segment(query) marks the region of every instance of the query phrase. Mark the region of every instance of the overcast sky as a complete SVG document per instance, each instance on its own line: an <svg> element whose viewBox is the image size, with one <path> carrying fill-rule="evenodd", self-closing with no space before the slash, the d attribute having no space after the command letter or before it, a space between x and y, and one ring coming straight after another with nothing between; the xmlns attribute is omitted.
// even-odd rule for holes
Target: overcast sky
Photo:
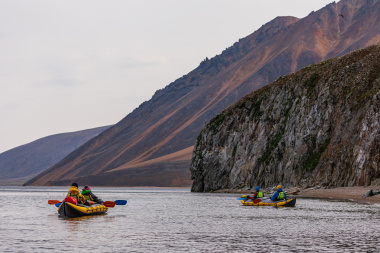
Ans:
<svg viewBox="0 0 380 253"><path fill-rule="evenodd" d="M240 39L247 36L277 16L293 16L302 18L332 2L331 0L168 0L0 0L0 153L10 149L53 134L68 132L115 124L143 102L150 99L156 90L160 89L197 67L203 59L214 57Z"/></svg>

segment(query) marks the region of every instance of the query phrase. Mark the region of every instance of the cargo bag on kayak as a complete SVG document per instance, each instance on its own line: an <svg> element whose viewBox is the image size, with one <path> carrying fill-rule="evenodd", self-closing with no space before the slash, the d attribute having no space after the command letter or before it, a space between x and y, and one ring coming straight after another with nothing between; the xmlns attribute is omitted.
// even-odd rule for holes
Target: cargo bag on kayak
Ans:
<svg viewBox="0 0 380 253"><path fill-rule="evenodd" d="M75 205L78 205L78 202L76 198L72 197L66 197L63 201L63 202L67 202L71 203Z"/></svg>

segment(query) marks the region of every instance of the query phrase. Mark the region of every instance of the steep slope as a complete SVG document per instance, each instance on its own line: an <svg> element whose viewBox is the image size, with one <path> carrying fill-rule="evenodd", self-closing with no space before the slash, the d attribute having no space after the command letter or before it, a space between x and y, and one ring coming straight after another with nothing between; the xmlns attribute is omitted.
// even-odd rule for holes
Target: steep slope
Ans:
<svg viewBox="0 0 380 253"><path fill-rule="evenodd" d="M67 155L86 142L106 129L110 127L110 126L96 128L75 132L58 134L42 138L27 144L9 150L0 154L0 184L18 184L23 183L57 163Z"/></svg>
<svg viewBox="0 0 380 253"><path fill-rule="evenodd" d="M218 113L232 104L245 95L275 80L279 77L293 72L303 67L368 45L380 41L380 2L376 0L343 0L338 3L332 3L300 20L293 17L279 17L266 24L252 34L236 43L221 54L211 59L206 59L196 69L155 93L152 99L142 104L112 128L90 141L44 173L27 183L35 185L53 184L62 184L62 180L90 180L87 176L98 177L119 178L121 174L130 175L131 168L138 173L138 168L147 163L151 164L153 170L164 170L166 163L178 162L177 173L172 179L175 182L187 180L190 185L188 166L191 158L191 151L180 159L172 158L170 154L183 150L183 152L191 150L199 132L206 123ZM155 162L158 157L166 157L166 161ZM161 178L157 177L156 183L161 183ZM171 180L167 179L168 185L172 185Z"/></svg>
<svg viewBox="0 0 380 253"><path fill-rule="evenodd" d="M279 79L273 83L245 97L214 118L202 131L198 138L194 151L191 167L193 182L192 191L210 191L232 188L253 188L257 185L265 187L281 184L288 186L358 186L369 185L380 177L380 43L338 58L306 67L295 73Z"/></svg>

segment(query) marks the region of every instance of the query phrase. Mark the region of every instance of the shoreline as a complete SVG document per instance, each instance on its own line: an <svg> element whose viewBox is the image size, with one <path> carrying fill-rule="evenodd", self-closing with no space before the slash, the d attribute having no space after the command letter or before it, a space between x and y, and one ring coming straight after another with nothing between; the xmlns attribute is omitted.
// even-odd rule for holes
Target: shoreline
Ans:
<svg viewBox="0 0 380 253"><path fill-rule="evenodd" d="M371 190L375 190L380 187L373 186L375 187L367 186L363 187L357 186L359 187L340 187L328 189L305 189L300 191L295 197L316 198L335 200L341 200L359 203L362 204L380 204L380 195L370 196L363 198L363 194Z"/></svg>
<svg viewBox="0 0 380 253"><path fill-rule="evenodd" d="M287 195L296 198L314 198L330 200L336 200L353 202L363 204L380 204L380 194L363 198L364 193L368 192L370 190L379 191L380 186L355 186L351 187L347 187L325 188L318 187L308 188L303 189L295 187L287 188L283 188ZM249 195L255 192L253 189L220 189L222 190L213 191L213 193L225 193L245 195ZM96 186L103 188L126 188L159 189L163 189L167 188L172 189L192 189L189 187L166 187L144 186L146 187L138 186L127 186L123 187L105 186ZM269 189L267 188L262 190L265 196L272 196L276 189ZM31 186L34 187L50 187L55 188L64 187L66 186ZM5 185L2 187L19 187L15 186Z"/></svg>
<svg viewBox="0 0 380 253"><path fill-rule="evenodd" d="M284 188L284 191L290 196L297 198L313 198L333 200L337 200L354 202L362 204L380 204L380 195L370 196L363 199L363 194L371 190L376 190L380 188L379 186L355 186L353 187L347 187L325 188L317 188L319 187L302 189L298 188ZM248 194L253 194L255 190L239 190L235 189L231 190L225 189L224 190L214 191L217 193L225 193ZM274 190L269 190L263 189L264 194L267 196L271 196ZM290 194L296 192L296 194Z"/></svg>

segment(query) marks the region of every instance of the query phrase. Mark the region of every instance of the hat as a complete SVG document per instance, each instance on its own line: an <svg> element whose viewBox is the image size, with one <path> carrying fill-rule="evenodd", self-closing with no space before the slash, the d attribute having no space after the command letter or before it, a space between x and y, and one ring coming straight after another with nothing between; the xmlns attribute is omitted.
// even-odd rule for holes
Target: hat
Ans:
<svg viewBox="0 0 380 253"><path fill-rule="evenodd" d="M256 186L256 191L259 191L260 189L260 187L258 186Z"/></svg>
<svg viewBox="0 0 380 253"><path fill-rule="evenodd" d="M84 186L83 190L91 190L91 188L90 187L86 185L87 186Z"/></svg>
<svg viewBox="0 0 380 253"><path fill-rule="evenodd" d="M78 187L78 184L77 183L73 183L72 186Z"/></svg>
<svg viewBox="0 0 380 253"><path fill-rule="evenodd" d="M279 186L278 184L277 189L281 189L282 188L280 184Z"/></svg>

